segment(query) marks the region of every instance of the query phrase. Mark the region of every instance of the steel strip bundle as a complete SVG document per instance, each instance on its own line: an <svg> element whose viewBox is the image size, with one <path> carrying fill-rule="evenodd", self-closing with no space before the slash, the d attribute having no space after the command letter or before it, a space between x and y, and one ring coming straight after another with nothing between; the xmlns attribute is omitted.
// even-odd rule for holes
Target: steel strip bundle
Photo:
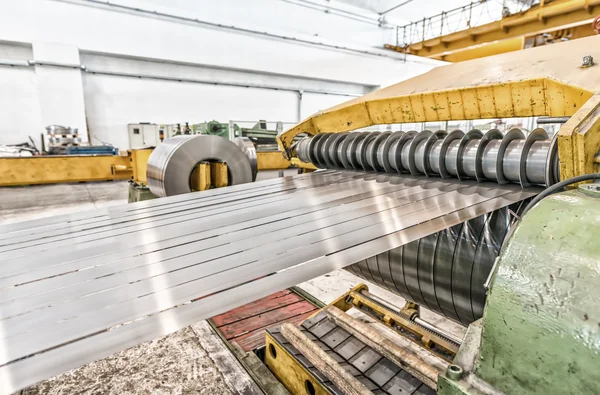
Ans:
<svg viewBox="0 0 600 395"><path fill-rule="evenodd" d="M174 137L163 142L154 149L148 159L147 168L147 175L148 185L152 193L157 196L162 197L192 192L190 181L191 173L198 164L203 161L219 161L227 163L228 171L229 185L241 184L253 181L253 171L249 159L238 145L218 136L208 135L188 135Z"/></svg>
<svg viewBox="0 0 600 395"><path fill-rule="evenodd" d="M392 249L534 195L538 189L522 190L519 186L423 179L403 176L364 174L342 171L327 171L240 185L199 193L186 194L133 204L0 227L0 343L0 392L12 392L46 378L144 341L172 332L190 324L292 285Z"/></svg>
<svg viewBox="0 0 600 395"><path fill-rule="evenodd" d="M520 212L525 202L521 202L469 220L454 227L449 228L349 266L347 270L390 291L463 324L467 325L482 316L486 297L484 286L511 223Z"/></svg>
<svg viewBox="0 0 600 395"><path fill-rule="evenodd" d="M438 176L444 178L475 179L481 182L485 180L501 183L519 183L524 187L531 185L551 185L557 182L559 175L556 139L550 140L544 129L536 129L526 136L520 129L513 129L504 134L495 128L484 133L475 129L465 133L457 129L449 133L442 130L434 132L427 130L418 133L413 131L383 132L322 133L302 139L295 147L299 159L305 162L309 162L320 168L333 169L348 169L417 175Z"/></svg>

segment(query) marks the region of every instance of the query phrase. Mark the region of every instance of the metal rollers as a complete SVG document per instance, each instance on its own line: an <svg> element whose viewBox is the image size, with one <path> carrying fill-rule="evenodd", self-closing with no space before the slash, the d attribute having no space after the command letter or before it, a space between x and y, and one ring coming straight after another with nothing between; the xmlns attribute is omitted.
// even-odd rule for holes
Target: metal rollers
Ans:
<svg viewBox="0 0 600 395"><path fill-rule="evenodd" d="M190 182L190 175L199 162L206 161L221 161L227 163L228 171L229 185L241 184L253 181L253 176L250 162L243 150L237 145L222 137L209 135L187 135L185 136L178 136L163 142L154 149L148 160L147 167L147 175L148 185L152 193L157 196L162 197L192 192Z"/></svg>
<svg viewBox="0 0 600 395"><path fill-rule="evenodd" d="M472 219L460 224L367 259L345 269L409 300L426 307L466 326L482 316L486 297L484 284L489 275L504 239L514 218L510 212L519 213L525 205L523 201Z"/></svg>
<svg viewBox="0 0 600 395"><path fill-rule="evenodd" d="M521 130L515 128L503 134L497 129L488 130L485 134L475 129L465 133L459 130L449 132L441 130L434 132L427 130L420 132L362 132L318 134L304 139L297 144L296 151L300 160L312 163L319 168L338 169L352 169L393 173L409 173L414 176L420 175L475 179L480 182L487 180L495 181L501 184L510 183L519 183L524 187L532 185L551 185L557 182L559 178L556 139L550 140L544 129L536 129L526 136Z"/></svg>

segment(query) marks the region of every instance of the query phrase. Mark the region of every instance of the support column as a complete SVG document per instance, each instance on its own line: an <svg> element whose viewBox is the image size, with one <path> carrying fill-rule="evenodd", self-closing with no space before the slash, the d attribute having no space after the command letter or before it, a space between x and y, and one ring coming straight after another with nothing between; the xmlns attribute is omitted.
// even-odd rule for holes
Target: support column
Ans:
<svg viewBox="0 0 600 395"><path fill-rule="evenodd" d="M300 90L296 93L298 93L298 97L297 114L297 122L301 122L302 118L302 110L303 90Z"/></svg>

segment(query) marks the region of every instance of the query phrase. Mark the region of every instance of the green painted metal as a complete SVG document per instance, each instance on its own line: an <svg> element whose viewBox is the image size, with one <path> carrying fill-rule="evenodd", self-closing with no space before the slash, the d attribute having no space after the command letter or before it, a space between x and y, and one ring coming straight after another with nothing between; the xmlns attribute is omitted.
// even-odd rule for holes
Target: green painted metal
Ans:
<svg viewBox="0 0 600 395"><path fill-rule="evenodd" d="M151 193L149 187L133 183L130 183L128 193L128 203L133 203L147 200L156 199L157 197Z"/></svg>
<svg viewBox="0 0 600 395"><path fill-rule="evenodd" d="M476 371L478 377L507 394L600 394L600 199L592 193L569 191L546 198L527 213L515 230L501 255L488 297L484 313L482 337Z"/></svg>
<svg viewBox="0 0 600 395"><path fill-rule="evenodd" d="M453 361L453 365L460 366L464 373L459 377L448 370L443 374L439 375L438 382L437 395L501 395L501 392L479 378L474 374L475 364L479 357L483 319L479 319L471 324L468 328L462 343L456 356Z"/></svg>
<svg viewBox="0 0 600 395"><path fill-rule="evenodd" d="M192 134L203 134L214 135L229 139L229 123L221 123L215 120L212 121L198 124L192 125ZM240 128L236 125L234 125L234 131L236 131Z"/></svg>

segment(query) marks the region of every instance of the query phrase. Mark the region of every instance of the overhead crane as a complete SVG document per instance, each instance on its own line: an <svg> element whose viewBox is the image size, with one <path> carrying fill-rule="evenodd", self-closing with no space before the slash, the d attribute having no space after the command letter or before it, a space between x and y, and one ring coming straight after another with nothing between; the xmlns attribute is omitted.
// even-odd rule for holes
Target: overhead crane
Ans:
<svg viewBox="0 0 600 395"><path fill-rule="evenodd" d="M385 48L399 52L452 62L457 62L525 49L548 42L557 42L563 40L571 40L596 34L593 24L594 18L600 14L600 1L594 0L543 0L538 4L534 5L525 11L504 17L499 20L437 37L416 42L390 44L386 44ZM414 23L415 28L425 29L427 21L423 20L423 26L418 22Z"/></svg>

